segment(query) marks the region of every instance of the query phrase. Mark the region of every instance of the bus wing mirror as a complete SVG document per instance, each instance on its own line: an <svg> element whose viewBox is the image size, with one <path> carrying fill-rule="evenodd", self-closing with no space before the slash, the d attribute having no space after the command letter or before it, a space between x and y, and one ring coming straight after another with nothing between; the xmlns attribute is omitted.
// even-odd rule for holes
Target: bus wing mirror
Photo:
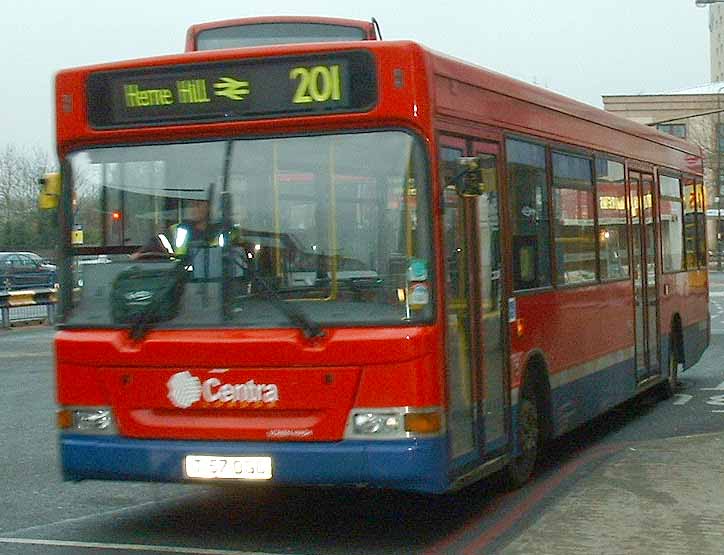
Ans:
<svg viewBox="0 0 724 555"><path fill-rule="evenodd" d="M46 175L39 179L39 183L42 187L38 199L38 205L41 210L50 210L58 207L61 190L61 177L58 172L44 174Z"/></svg>
<svg viewBox="0 0 724 555"><path fill-rule="evenodd" d="M456 176L451 179L450 185L453 185L458 195L462 197L474 197L479 196L484 193L486 189L484 181L484 177L479 157L462 157L457 159L458 172Z"/></svg>

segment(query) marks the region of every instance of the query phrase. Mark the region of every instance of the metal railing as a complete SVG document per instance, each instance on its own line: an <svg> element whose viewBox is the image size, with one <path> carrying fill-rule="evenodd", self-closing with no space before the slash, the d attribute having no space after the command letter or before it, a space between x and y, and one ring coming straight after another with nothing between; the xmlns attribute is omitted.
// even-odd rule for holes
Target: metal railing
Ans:
<svg viewBox="0 0 724 555"><path fill-rule="evenodd" d="M24 290L16 291L0 290L0 304L1 326L4 329L10 328L13 322L33 320L44 320L51 325L55 323L55 319L57 296L57 289L53 288L42 288L44 289Z"/></svg>

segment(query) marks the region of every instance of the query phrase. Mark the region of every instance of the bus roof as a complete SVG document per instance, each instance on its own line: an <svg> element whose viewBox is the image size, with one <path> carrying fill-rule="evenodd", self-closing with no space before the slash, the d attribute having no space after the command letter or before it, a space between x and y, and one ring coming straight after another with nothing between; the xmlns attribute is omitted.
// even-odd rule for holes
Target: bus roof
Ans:
<svg viewBox="0 0 724 555"><path fill-rule="evenodd" d="M687 141L660 131L653 127L641 124L585 103L570 98L541 87L529 84L519 80L426 48L434 74L446 77L454 81L471 85L479 89L488 90L507 97L521 100L526 103L564 114L624 133L696 156L701 156L701 148Z"/></svg>

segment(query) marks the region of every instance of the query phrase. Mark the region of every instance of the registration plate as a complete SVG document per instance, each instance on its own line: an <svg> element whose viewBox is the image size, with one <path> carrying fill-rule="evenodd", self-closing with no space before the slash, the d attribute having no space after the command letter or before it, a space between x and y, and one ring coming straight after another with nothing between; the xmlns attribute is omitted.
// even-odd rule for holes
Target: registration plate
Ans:
<svg viewBox="0 0 724 555"><path fill-rule="evenodd" d="M184 469L186 477L192 479L220 479L243 480L268 480L272 478L272 464L271 457L241 457L194 455L187 455L184 460Z"/></svg>

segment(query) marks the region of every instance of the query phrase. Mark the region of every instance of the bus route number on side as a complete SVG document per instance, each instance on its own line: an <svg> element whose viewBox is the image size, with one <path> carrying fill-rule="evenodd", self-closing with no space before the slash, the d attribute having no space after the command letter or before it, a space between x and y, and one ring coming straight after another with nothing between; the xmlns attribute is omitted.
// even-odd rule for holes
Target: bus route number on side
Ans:
<svg viewBox="0 0 724 555"><path fill-rule="evenodd" d="M317 102L337 101L341 99L341 89L340 70L339 65L334 65L330 66L296 67L290 70L289 76L290 80L298 80L296 91L293 98L293 103L297 104Z"/></svg>

